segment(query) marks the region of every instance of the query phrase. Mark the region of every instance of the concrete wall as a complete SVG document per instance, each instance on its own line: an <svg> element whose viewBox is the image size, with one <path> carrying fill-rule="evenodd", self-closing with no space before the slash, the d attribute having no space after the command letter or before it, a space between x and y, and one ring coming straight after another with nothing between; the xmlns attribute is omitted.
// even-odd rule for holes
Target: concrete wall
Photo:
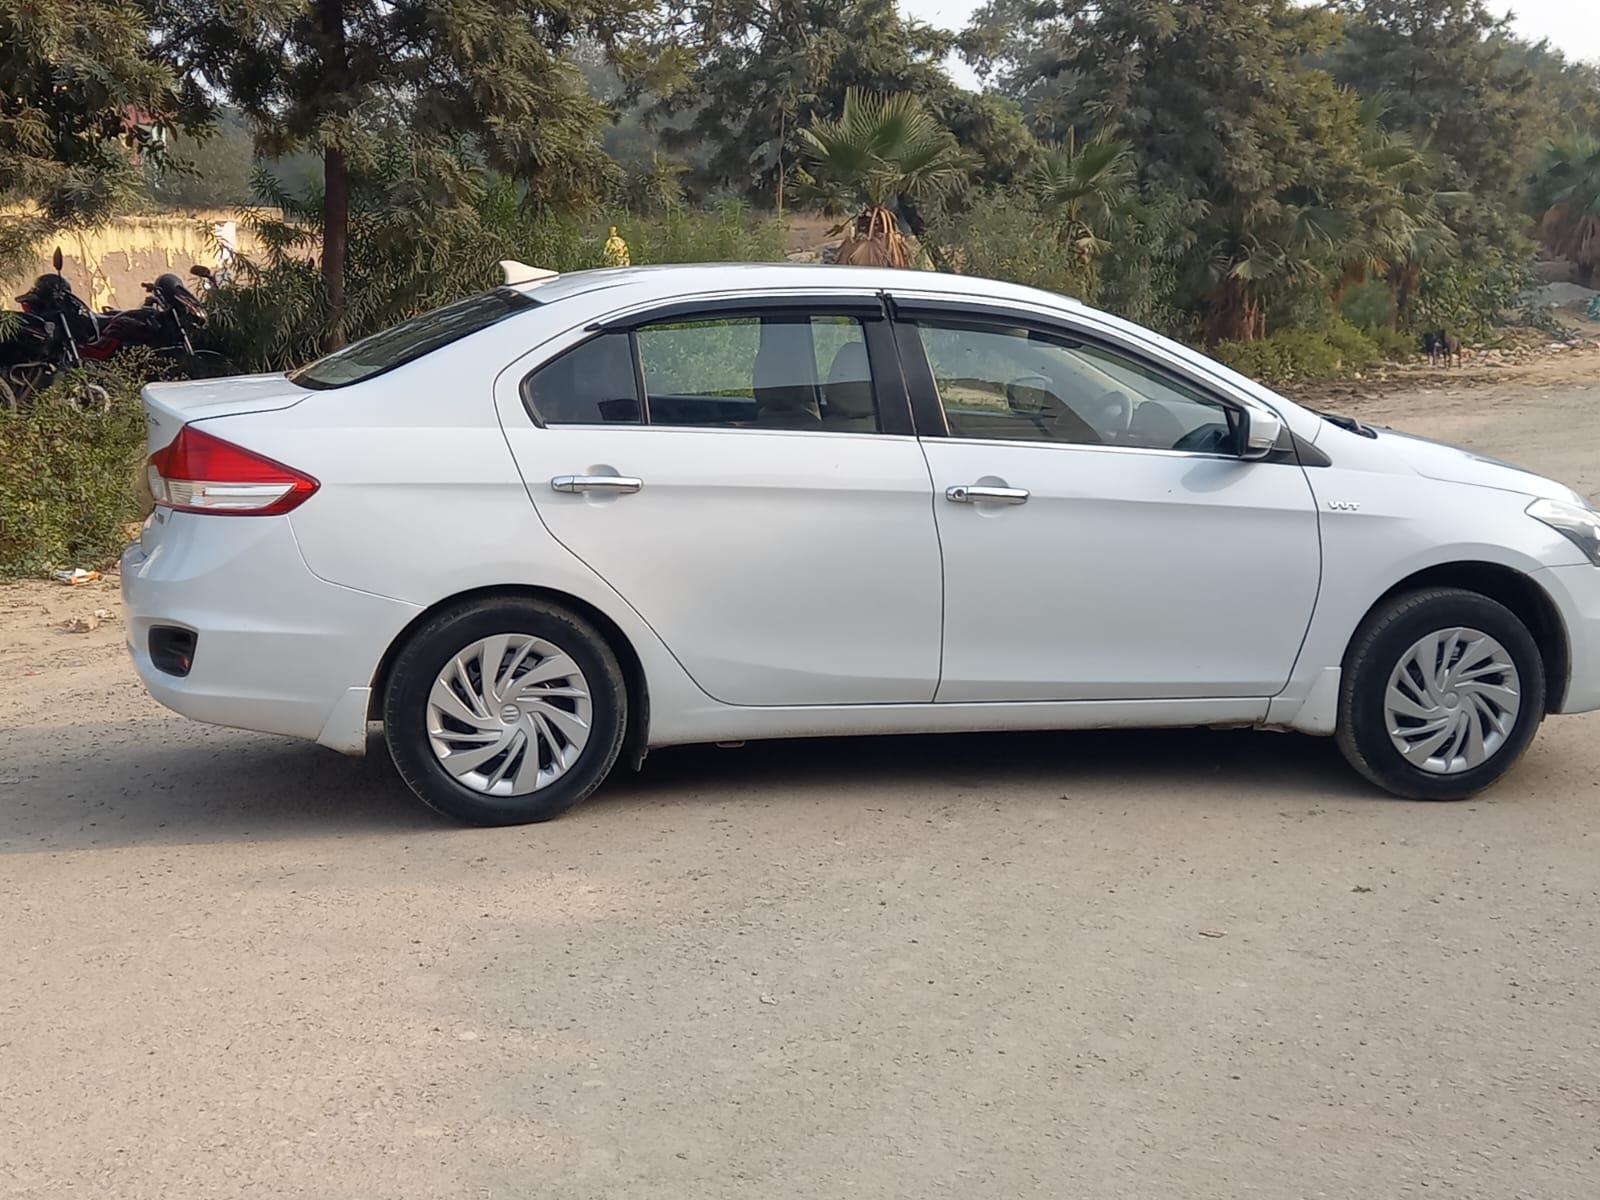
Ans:
<svg viewBox="0 0 1600 1200"><path fill-rule="evenodd" d="M259 248L254 238L237 221L237 214L224 211L125 217L95 231L61 235L38 248L36 265L17 276L0 281L0 304L15 308L14 296L26 289L36 275L51 270L51 255L58 244L66 257L63 272L77 293L96 310L105 307L132 307L143 303L145 293L141 285L167 270L186 276L190 265L202 264L217 270L225 256L219 249L218 236L228 239L245 255L255 254Z"/></svg>

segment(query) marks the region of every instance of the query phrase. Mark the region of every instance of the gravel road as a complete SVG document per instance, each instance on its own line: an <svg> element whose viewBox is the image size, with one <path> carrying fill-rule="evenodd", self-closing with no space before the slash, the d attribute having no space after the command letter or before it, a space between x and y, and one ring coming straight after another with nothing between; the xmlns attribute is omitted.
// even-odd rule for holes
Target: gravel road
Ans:
<svg viewBox="0 0 1600 1200"><path fill-rule="evenodd" d="M1477 801L1429 806L1383 799L1359 784L1327 742L1279 734L1186 732L838 740L664 751L564 819L542 827L478 832L442 824L408 797L382 753L354 762L308 745L186 723L148 701L123 656L113 588L0 587L0 1195L23 1197L976 1197L1583 1197L1600 1181L1600 717L1552 720L1511 778ZM1358 405L1362 418L1466 443L1600 492L1600 355L1471 383L1465 375ZM100 607L114 614L89 633L60 628Z"/></svg>

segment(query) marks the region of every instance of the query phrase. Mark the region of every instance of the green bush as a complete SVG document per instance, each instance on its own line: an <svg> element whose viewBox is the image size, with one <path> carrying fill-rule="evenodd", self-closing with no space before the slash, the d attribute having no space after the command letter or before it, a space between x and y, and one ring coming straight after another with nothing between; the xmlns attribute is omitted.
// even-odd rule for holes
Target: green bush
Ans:
<svg viewBox="0 0 1600 1200"><path fill-rule="evenodd" d="M584 220L583 227L597 231L596 259L609 225L616 225L629 248L633 265L677 263L782 261L784 257L784 234L781 224L773 218L756 214L743 202L728 199L708 212L673 206L662 215L648 216L602 214Z"/></svg>
<svg viewBox="0 0 1600 1200"><path fill-rule="evenodd" d="M1384 358L1393 361L1405 361L1415 357L1419 352L1418 338L1410 334L1388 327L1381 326L1367 332L1367 336L1373 341Z"/></svg>
<svg viewBox="0 0 1600 1200"><path fill-rule="evenodd" d="M1444 329L1468 339L1482 339L1487 335L1491 324L1514 307L1519 296L1532 285L1531 265L1528 260L1511 253L1493 251L1471 259L1465 258L1424 274L1409 316L1409 327L1414 330Z"/></svg>
<svg viewBox="0 0 1600 1200"><path fill-rule="evenodd" d="M1396 305L1393 293L1385 281L1368 280L1348 287L1337 301L1338 311L1345 320L1369 334L1382 330L1392 330L1396 317Z"/></svg>
<svg viewBox="0 0 1600 1200"><path fill-rule="evenodd" d="M1209 353L1245 375L1270 383L1285 383L1338 377L1366 368L1386 357L1392 357L1394 335L1391 330L1383 343L1336 316L1321 330L1285 329L1253 341L1223 341L1210 348Z"/></svg>
<svg viewBox="0 0 1600 1200"><path fill-rule="evenodd" d="M123 372L98 370L91 379L111 396L108 408L97 394L84 394L91 377L82 372L59 383L21 411L0 410L0 516L0 577L39 576L56 569L104 566L118 556L128 540L128 525L139 516L135 486L145 447L145 424L136 381ZM82 399L90 407L78 409L73 400Z"/></svg>
<svg viewBox="0 0 1600 1200"><path fill-rule="evenodd" d="M1095 277L1091 267L1083 263L1056 239L1053 224L1030 198L1015 190L995 190L983 193L963 212L943 216L925 240L939 248L952 269L964 274L1013 282L1090 301L1095 298Z"/></svg>

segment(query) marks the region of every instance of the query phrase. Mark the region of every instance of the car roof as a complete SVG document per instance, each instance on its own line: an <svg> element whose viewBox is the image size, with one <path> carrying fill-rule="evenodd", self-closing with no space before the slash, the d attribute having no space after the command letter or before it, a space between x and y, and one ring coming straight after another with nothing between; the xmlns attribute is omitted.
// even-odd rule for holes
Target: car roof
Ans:
<svg viewBox="0 0 1600 1200"><path fill-rule="evenodd" d="M607 268L582 271L512 286L545 304L600 290L616 291L615 299L622 305L662 298L771 290L874 292L929 292L1015 301L1051 307L1080 306L1074 298L1021 285L977 277L936 272L850 265L806 263L709 263Z"/></svg>

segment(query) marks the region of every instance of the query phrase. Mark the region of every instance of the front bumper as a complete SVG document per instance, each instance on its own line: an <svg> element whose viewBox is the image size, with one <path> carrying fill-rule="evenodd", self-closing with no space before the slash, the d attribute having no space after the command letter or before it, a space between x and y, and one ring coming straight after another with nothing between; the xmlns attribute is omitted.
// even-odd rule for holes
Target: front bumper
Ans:
<svg viewBox="0 0 1600 1200"><path fill-rule="evenodd" d="M179 713L206 722L321 741L347 753L360 753L365 744L366 696L382 654L419 610L417 606L330 583L314 575L304 563L287 518L177 513L158 509L147 522L142 541L129 547L122 560L122 584L129 649L139 675L155 700ZM182 678L159 670L150 657L149 632L156 625L178 626L198 634L191 670Z"/></svg>
<svg viewBox="0 0 1600 1200"><path fill-rule="evenodd" d="M1600 709L1600 568L1585 564L1544 568L1532 577L1543 586L1557 606L1566 629L1569 652L1569 680L1562 703L1554 710L1563 713L1577 713Z"/></svg>

